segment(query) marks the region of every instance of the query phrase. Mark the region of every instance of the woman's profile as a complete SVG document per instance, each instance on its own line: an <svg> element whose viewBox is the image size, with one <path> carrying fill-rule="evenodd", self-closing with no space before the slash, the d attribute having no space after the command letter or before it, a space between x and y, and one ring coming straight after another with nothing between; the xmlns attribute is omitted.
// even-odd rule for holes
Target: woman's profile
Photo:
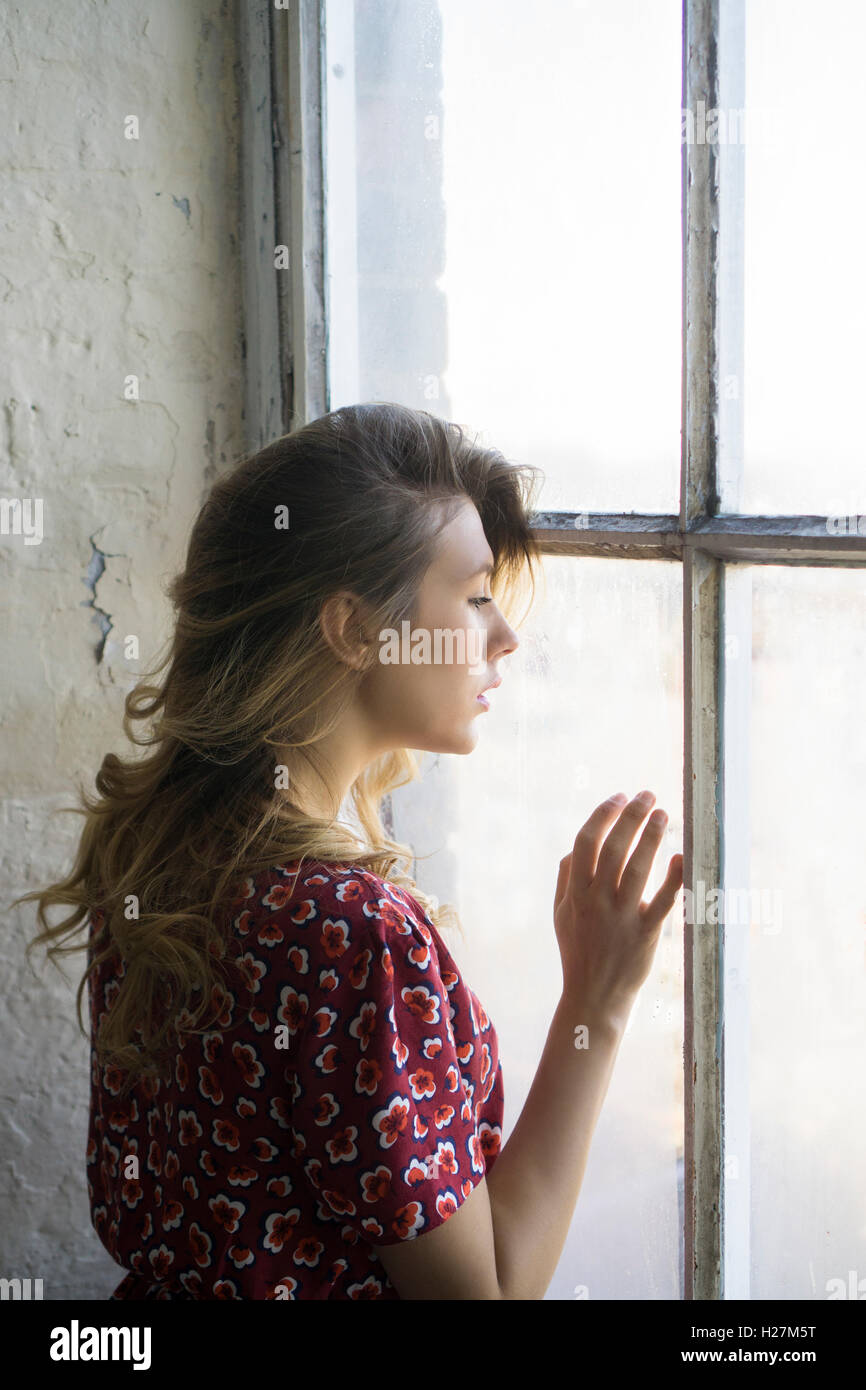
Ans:
<svg viewBox="0 0 866 1390"><path fill-rule="evenodd" d="M562 966L562 989L538 1069L513 1133L502 1135L504 1085L496 1029L442 939L456 915L424 894L411 876L412 854L382 822L381 798L418 774L413 751L471 755L490 688L506 679L503 662L518 646L518 606L533 587L539 556L530 528L536 471L472 441L457 425L393 403L370 403L336 410L261 449L216 480L193 526L184 567L169 587L176 618L165 658L126 696L124 730L141 753L103 758L69 876L21 899L38 901L39 943L53 956L87 950L77 1002L88 992L92 1096L86 1162L92 1224L122 1274L112 1299L542 1299L562 1253L618 1047L683 876L678 854L653 900L641 901L667 818L656 810L628 855L655 798L612 798L598 807L570 842L549 897ZM45 909L71 909L55 926Z"/></svg>

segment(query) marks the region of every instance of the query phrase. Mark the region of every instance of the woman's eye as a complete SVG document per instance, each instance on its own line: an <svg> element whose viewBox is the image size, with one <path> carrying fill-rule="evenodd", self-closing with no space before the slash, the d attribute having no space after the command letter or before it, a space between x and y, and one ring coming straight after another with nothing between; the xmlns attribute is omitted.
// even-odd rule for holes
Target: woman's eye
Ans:
<svg viewBox="0 0 866 1390"><path fill-rule="evenodd" d="M477 608L484 604L491 602L491 598L486 596L482 596L477 598L471 598L469 601Z"/></svg>

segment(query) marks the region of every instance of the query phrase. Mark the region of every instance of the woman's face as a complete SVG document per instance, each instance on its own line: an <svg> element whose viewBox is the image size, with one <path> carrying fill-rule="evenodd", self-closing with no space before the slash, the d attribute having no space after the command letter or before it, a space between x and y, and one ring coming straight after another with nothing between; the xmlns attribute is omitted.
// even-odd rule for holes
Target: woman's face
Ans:
<svg viewBox="0 0 866 1390"><path fill-rule="evenodd" d="M440 534L438 553L422 581L414 618L393 631L377 634L380 659L361 684L358 697L375 740L387 746L452 753L470 753L478 740L476 724L487 708L477 697L489 687L501 679L500 660L515 650L520 642L491 597L488 571L494 560L476 507L468 499Z"/></svg>

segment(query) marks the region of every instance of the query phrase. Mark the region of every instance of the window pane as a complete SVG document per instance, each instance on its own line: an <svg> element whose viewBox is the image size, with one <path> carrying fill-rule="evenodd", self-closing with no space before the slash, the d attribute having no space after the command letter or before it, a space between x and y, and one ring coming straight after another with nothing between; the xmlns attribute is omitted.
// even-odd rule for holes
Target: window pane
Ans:
<svg viewBox="0 0 866 1390"><path fill-rule="evenodd" d="M751 583L752 655L748 697L751 791L727 811L751 846L751 863L736 884L750 888L750 904L735 907L736 922L726 930L726 1029L737 1058L726 1052L726 1225L732 1246L728 1263L740 1297L793 1299L862 1298L866 1285L851 1293L849 1279L866 1279L866 958L866 826L862 793L866 778L866 737L859 696L866 683L866 575L859 571L759 566L746 571Z"/></svg>
<svg viewBox="0 0 866 1390"><path fill-rule="evenodd" d="M516 1123L539 1062L560 989L561 971L551 912L559 863L594 807L618 789L633 795L647 785L671 817L645 896L659 888L671 855L682 848L682 729L681 567L664 561L546 558L546 587L514 653L501 662L505 680L493 694L471 756L425 755L425 777L393 794L397 838L414 846L419 885L458 908L465 934L447 933L448 946L499 1033L505 1092L505 1143ZM582 1191L560 1263L547 1298L682 1298L683 1042L682 910L676 905L665 924L653 969L635 1007L595 1135Z"/></svg>
<svg viewBox="0 0 866 1390"><path fill-rule="evenodd" d="M866 351L862 325L866 304L866 266L862 252L866 199L862 170L862 110L866 92L862 56L866 40L866 7L858 0L827 0L817 8L813 0L751 0L744 6L745 64L743 72L742 39L722 48L722 111L728 148L721 147L723 235L730 237L729 266L737 267L738 245L743 254L741 288L731 290L743 303L744 366L729 365L729 387L741 396L743 477L732 467L720 490L724 509L757 513L796 512L839 515L866 514L866 467L861 420ZM726 163L733 172L733 184L725 178Z"/></svg>
<svg viewBox="0 0 866 1390"><path fill-rule="evenodd" d="M681 359L681 0L585 0L566 4L559 0L441 0L403 4L328 0L328 159L332 406L356 399L396 399L466 423L513 458L539 464L546 472L543 508L677 511L679 486Z"/></svg>

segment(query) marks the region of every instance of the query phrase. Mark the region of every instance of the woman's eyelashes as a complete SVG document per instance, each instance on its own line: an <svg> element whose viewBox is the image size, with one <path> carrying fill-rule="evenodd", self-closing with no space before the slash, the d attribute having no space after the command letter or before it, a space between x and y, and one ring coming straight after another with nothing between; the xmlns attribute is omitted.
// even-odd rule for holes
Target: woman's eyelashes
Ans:
<svg viewBox="0 0 866 1390"><path fill-rule="evenodd" d="M468 601L478 608L484 604L492 602L492 598L485 596L474 598L472 598Z"/></svg>

